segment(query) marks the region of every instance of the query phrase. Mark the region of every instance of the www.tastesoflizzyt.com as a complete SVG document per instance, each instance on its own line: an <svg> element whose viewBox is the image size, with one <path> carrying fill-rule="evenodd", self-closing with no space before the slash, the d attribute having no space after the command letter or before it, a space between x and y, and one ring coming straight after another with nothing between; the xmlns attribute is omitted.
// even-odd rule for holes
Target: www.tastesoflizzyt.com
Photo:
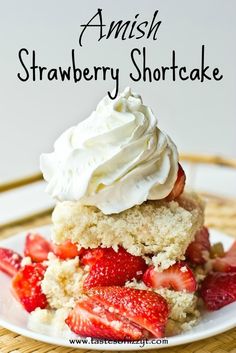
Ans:
<svg viewBox="0 0 236 353"><path fill-rule="evenodd" d="M122 344L131 345L137 345L141 348L142 348L148 345L161 345L165 346L169 344L169 340L167 338L163 338L157 339L159 338L151 339L143 339L135 341L131 341L115 340L117 341L105 339L85 338L79 338L77 339L69 339L69 343L72 345L90 344L95 345L105 345L103 344L110 345L124 345Z"/></svg>

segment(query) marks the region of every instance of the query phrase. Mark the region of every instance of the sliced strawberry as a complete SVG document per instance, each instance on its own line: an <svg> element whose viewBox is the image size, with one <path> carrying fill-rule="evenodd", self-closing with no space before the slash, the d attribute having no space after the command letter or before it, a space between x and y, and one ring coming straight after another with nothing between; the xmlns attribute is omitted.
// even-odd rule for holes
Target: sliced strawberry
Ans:
<svg viewBox="0 0 236 353"><path fill-rule="evenodd" d="M207 228L203 227L200 231L197 232L195 236L195 240L189 245L186 251L186 257L188 261L192 264L203 264L205 263L207 259L207 255L209 254L210 248L211 247L209 239L209 233Z"/></svg>
<svg viewBox="0 0 236 353"><path fill-rule="evenodd" d="M14 276L21 266L22 256L20 255L16 252L12 250L5 248L0 248L0 270L11 276Z"/></svg>
<svg viewBox="0 0 236 353"><path fill-rule="evenodd" d="M138 340L147 337L147 332L142 328L132 323L124 317L113 312L108 310L110 309L104 306L98 302L90 298L87 298L82 301L77 303L75 307L69 314L66 320L67 325L69 326L72 331L81 336L106 339L123 340Z"/></svg>
<svg viewBox="0 0 236 353"><path fill-rule="evenodd" d="M28 312L35 310L38 306L42 309L47 306L47 301L46 296L42 293L41 286L41 282L44 277L44 274L47 268L43 264L39 263L33 263L25 266L17 272L12 281L12 286L13 294L19 301Z"/></svg>
<svg viewBox="0 0 236 353"><path fill-rule="evenodd" d="M179 167L177 175L177 179L176 180L173 188L171 192L166 198L167 201L171 201L174 200L181 195L184 190L185 185L186 177L185 173L181 165L179 163L178 165Z"/></svg>
<svg viewBox="0 0 236 353"><path fill-rule="evenodd" d="M230 249L226 252L224 256L222 257L217 258L212 261L213 269L217 271L224 272L236 272L236 241L234 241L234 242Z"/></svg>
<svg viewBox="0 0 236 353"><path fill-rule="evenodd" d="M72 241L68 240L63 243L58 245L54 244L53 245L53 250L54 254L60 258L65 260L68 259L72 259L83 254L84 250L83 248L79 250L78 249L76 244L71 242Z"/></svg>
<svg viewBox="0 0 236 353"><path fill-rule="evenodd" d="M150 266L144 274L143 281L146 285L155 289L163 288L167 288L172 289L176 291L183 291L192 292L196 291L197 285L194 275L192 271L186 263L182 262L178 262L173 265L167 269L161 272L156 271L153 266Z"/></svg>
<svg viewBox="0 0 236 353"><path fill-rule="evenodd" d="M149 331L156 337L163 337L165 330L165 326L167 322L169 311L167 301L161 296L151 291L134 289L135 288L121 287L97 287L89 290L87 294L94 300L105 306L108 310L126 318L133 323Z"/></svg>
<svg viewBox="0 0 236 353"><path fill-rule="evenodd" d="M117 252L110 248L101 248L102 252L97 253L95 257L96 262L92 256L88 262L88 258L89 256L87 252L85 259L80 260L84 263L94 263L91 267L89 273L84 282L84 288L87 289L97 286L105 286L118 285L123 286L125 282L134 278L138 280L141 279L143 274L147 267L146 263L142 257L132 255L120 246Z"/></svg>
<svg viewBox="0 0 236 353"><path fill-rule="evenodd" d="M107 257L114 254L114 250L111 248L103 248L99 247L97 248L85 250L83 255L81 256L81 260L80 260L83 265L87 265L91 267L100 259L104 256L108 256Z"/></svg>
<svg viewBox="0 0 236 353"><path fill-rule="evenodd" d="M26 239L24 253L25 256L29 256L34 262L41 262L48 259L48 253L52 251L52 248L51 243L42 236L39 234L38 234L31 233L27 234Z"/></svg>
<svg viewBox="0 0 236 353"><path fill-rule="evenodd" d="M205 278L203 282L200 290L200 294L208 310L217 310L226 305L236 301L236 272L228 273L215 272L210 274Z"/></svg>

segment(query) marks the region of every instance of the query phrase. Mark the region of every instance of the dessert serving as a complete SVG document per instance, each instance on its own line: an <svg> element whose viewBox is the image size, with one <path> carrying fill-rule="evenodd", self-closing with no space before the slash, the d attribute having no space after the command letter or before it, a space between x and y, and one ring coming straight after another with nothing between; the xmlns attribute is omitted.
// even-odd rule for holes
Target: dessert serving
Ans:
<svg viewBox="0 0 236 353"><path fill-rule="evenodd" d="M143 104L141 97L127 88L115 100L105 97L89 117L63 133L55 143L53 152L41 155L40 166L47 184L47 192L58 201L52 215L53 228L51 240L33 232L27 233L23 257L10 249L0 248L0 269L12 277L12 294L30 315L29 326L32 330L40 330L43 324L53 326L61 332L70 332L83 337L129 341L175 335L191 328L201 320L201 312L205 310L217 310L236 300L236 241L226 252L221 243L210 244L208 229L204 225L204 203L195 193L185 192L185 173L179 162L177 149L170 137L160 130L155 117L150 108Z"/></svg>

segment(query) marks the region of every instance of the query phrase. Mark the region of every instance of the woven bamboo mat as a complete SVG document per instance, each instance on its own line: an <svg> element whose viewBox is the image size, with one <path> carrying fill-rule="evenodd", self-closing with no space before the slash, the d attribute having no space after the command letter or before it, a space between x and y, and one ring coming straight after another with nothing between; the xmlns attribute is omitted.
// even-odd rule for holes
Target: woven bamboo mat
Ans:
<svg viewBox="0 0 236 353"><path fill-rule="evenodd" d="M9 331L3 328L0 328L0 353L49 353L53 352L62 353L78 352L95 353L95 351L89 350L81 350L56 346L47 344L27 338ZM236 237L236 201L224 199L205 194L204 196L207 200L206 207L206 224L214 228L219 229L235 237ZM233 329L222 334L203 340L179 346L155 350L151 352L166 353L226 353L224 352L236 353L236 329ZM0 237L3 238L26 229L50 223L50 215L47 213L38 217L27 220L22 224L16 224L10 227L5 227L0 230Z"/></svg>

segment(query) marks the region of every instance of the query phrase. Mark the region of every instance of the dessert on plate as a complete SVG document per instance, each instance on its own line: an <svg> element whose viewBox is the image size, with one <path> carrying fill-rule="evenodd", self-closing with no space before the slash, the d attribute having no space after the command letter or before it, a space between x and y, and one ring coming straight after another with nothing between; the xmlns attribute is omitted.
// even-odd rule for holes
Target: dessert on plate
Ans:
<svg viewBox="0 0 236 353"><path fill-rule="evenodd" d="M12 276L12 290L14 295L30 314L29 325L33 330L41 330L44 323L62 331L72 332L80 336L118 340L135 340L173 335L192 328L201 318L200 310L203 306L208 310L216 310L236 300L236 243L226 252L220 243L211 245L208 231L204 224L204 204L196 194L185 191L185 173L179 162L177 149L170 137L160 130L155 117L150 108L143 104L141 97L127 88L114 100L104 97L93 113L86 119L65 131L55 143L53 152L41 155L40 166L47 184L47 192L58 201L52 215L53 228L51 241L39 234L29 233L26 237L24 257L8 249L0 249L0 269Z"/></svg>

